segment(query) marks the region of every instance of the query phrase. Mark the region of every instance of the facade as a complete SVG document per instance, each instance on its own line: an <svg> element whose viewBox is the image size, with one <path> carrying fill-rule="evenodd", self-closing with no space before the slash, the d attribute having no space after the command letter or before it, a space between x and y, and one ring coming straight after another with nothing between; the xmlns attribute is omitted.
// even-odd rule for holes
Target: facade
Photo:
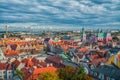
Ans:
<svg viewBox="0 0 120 80"><path fill-rule="evenodd" d="M83 27L82 32L82 41L85 42L86 42L86 35Z"/></svg>
<svg viewBox="0 0 120 80"><path fill-rule="evenodd" d="M110 64L108 65L112 64L116 66L118 68L120 68L120 52L119 54L113 55L111 56L106 64Z"/></svg>
<svg viewBox="0 0 120 80"><path fill-rule="evenodd" d="M111 32L110 34L109 32L107 33L99 32L97 38L98 42L100 42L107 43L112 42Z"/></svg>
<svg viewBox="0 0 120 80"><path fill-rule="evenodd" d="M0 65L0 79L7 80L12 80L13 76L13 72L12 67L10 64L2 63L0 63L1 67Z"/></svg>
<svg viewBox="0 0 120 80"><path fill-rule="evenodd" d="M4 59L5 58L4 54L1 49L0 47L0 59Z"/></svg>

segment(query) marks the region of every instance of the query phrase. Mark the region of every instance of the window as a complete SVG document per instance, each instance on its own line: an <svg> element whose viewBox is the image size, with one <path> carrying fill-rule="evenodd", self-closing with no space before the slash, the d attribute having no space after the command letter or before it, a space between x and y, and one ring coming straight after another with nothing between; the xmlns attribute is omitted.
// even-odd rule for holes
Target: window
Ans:
<svg viewBox="0 0 120 80"><path fill-rule="evenodd" d="M1 74L2 74L1 70L0 73Z"/></svg>
<svg viewBox="0 0 120 80"><path fill-rule="evenodd" d="M107 77L107 80L110 80L110 77Z"/></svg>
<svg viewBox="0 0 120 80"><path fill-rule="evenodd" d="M3 71L4 74L6 74L6 71Z"/></svg>
<svg viewBox="0 0 120 80"><path fill-rule="evenodd" d="M4 75L4 79L7 79L7 77L8 76Z"/></svg>

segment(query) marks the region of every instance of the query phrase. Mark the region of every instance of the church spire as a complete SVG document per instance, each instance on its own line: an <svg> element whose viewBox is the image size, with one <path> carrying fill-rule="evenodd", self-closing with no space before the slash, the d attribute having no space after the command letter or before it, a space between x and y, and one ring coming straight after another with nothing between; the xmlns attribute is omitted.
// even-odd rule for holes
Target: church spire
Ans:
<svg viewBox="0 0 120 80"><path fill-rule="evenodd" d="M82 28L82 41L85 42L86 42L86 36L84 28Z"/></svg>

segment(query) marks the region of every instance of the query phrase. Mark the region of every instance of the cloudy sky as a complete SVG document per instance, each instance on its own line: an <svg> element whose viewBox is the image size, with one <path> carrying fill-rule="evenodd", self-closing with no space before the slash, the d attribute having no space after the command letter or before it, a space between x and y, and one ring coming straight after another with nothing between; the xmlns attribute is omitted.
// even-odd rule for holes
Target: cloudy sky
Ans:
<svg viewBox="0 0 120 80"><path fill-rule="evenodd" d="M0 0L0 24L7 23L35 23L47 25L58 25L56 24L66 25L66 24L70 25L91 26L107 26L105 25L112 26L120 26L120 0Z"/></svg>

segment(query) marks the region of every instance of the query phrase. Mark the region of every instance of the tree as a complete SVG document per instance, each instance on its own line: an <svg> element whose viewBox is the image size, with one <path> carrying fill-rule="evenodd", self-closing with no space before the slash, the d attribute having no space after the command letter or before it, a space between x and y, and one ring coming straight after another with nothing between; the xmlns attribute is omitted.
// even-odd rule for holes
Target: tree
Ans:
<svg viewBox="0 0 120 80"><path fill-rule="evenodd" d="M74 76L73 80L93 80L90 76L86 75L85 70L83 66L81 66L77 73L78 74Z"/></svg>
<svg viewBox="0 0 120 80"><path fill-rule="evenodd" d="M86 75L85 70L83 66L80 66L80 70L79 68L78 73L79 74L85 75L85 73Z"/></svg>
<svg viewBox="0 0 120 80"><path fill-rule="evenodd" d="M92 80L92 78L87 75L86 74L83 66L81 66L79 70L76 69L70 66L65 66L67 67L58 69L58 74L60 79L65 80Z"/></svg>
<svg viewBox="0 0 120 80"><path fill-rule="evenodd" d="M89 77L91 76L85 75L84 78L84 80L93 80L93 78Z"/></svg>
<svg viewBox="0 0 120 80"><path fill-rule="evenodd" d="M60 79L65 80L73 80L74 76L77 72L77 69L74 68L70 66L65 66L67 67L58 69L58 74Z"/></svg>
<svg viewBox="0 0 120 80"><path fill-rule="evenodd" d="M40 74L39 79L40 80L60 80L57 73L55 72L43 72L45 73Z"/></svg>
<svg viewBox="0 0 120 80"><path fill-rule="evenodd" d="M23 79L24 77L24 76L23 72L18 69L16 69L15 74L17 76L18 76Z"/></svg>
<svg viewBox="0 0 120 80"><path fill-rule="evenodd" d="M112 40L117 40L118 42L119 38L116 36L111 37L114 39Z"/></svg>

